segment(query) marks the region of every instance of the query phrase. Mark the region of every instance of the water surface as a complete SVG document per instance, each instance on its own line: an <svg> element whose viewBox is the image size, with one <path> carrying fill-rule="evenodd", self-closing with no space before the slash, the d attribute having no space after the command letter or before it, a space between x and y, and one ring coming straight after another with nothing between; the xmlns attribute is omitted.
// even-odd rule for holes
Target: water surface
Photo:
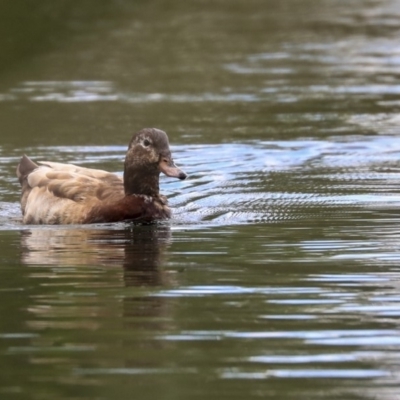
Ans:
<svg viewBox="0 0 400 400"><path fill-rule="evenodd" d="M0 282L0 397L10 399L129 399L133 398L232 399L396 399L399 394L399 221L400 139L398 135L400 1L353 1L351 7L339 1L300 1L170 2L83 2L81 7L46 4L31 11L36 19L26 18L27 10L8 9L24 21L24 38L11 26L3 25L15 44L12 48L0 40L3 64L0 77L0 171L3 178L0 188ZM181 183L162 176L161 185L175 212L171 221L146 226L123 223L60 227L21 225L15 166L23 152L35 159L68 162L121 173L126 146L132 133L148 125L168 131L175 160L190 176Z"/></svg>

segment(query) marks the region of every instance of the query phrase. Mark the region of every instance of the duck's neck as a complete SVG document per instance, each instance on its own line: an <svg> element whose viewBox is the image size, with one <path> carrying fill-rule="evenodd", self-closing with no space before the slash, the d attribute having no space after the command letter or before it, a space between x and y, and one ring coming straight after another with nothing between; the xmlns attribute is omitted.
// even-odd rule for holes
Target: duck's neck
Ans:
<svg viewBox="0 0 400 400"><path fill-rule="evenodd" d="M124 174L124 185L125 195L145 195L155 197L159 195L159 171L152 171L152 173L146 169L146 171L135 169L125 167Z"/></svg>

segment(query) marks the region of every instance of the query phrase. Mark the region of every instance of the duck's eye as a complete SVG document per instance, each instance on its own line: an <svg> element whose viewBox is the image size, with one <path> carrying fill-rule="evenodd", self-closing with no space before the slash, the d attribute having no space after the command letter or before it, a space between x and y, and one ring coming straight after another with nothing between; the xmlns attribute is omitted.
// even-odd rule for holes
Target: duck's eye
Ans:
<svg viewBox="0 0 400 400"><path fill-rule="evenodd" d="M149 140L145 139L143 142L143 144L146 148L147 147L151 144Z"/></svg>

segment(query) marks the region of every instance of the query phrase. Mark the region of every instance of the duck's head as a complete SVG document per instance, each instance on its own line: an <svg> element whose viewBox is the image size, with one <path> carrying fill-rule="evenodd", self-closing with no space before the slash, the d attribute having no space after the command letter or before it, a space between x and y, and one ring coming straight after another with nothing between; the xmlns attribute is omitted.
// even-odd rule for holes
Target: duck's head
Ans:
<svg viewBox="0 0 400 400"><path fill-rule="evenodd" d="M154 128L145 128L134 134L129 144L124 167L124 186L126 194L144 194L152 196L158 194L159 188L159 175L161 172L170 177L174 177L183 180L188 176L174 164L169 146L168 136L164 131Z"/></svg>

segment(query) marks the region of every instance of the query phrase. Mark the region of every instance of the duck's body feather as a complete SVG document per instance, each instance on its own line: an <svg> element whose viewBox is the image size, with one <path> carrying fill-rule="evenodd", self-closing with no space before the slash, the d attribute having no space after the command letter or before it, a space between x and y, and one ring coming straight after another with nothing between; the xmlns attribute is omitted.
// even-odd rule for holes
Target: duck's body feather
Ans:
<svg viewBox="0 0 400 400"><path fill-rule="evenodd" d="M79 167L75 165L44 161L37 164L24 155L17 169L17 175L22 186L21 205L24 224L75 224L135 220L147 222L154 220L169 218L170 212L166 198L158 193L158 178L159 172L157 172L157 186L154 191L147 194L138 183L128 193L124 187L124 180L118 175L101 170ZM174 166L181 175L177 175L181 180L184 173ZM146 176L142 176L144 180L150 178ZM143 183L144 188L148 187Z"/></svg>
<svg viewBox="0 0 400 400"><path fill-rule="evenodd" d="M24 194L26 201L22 204L23 212L23 222L27 224L56 224L60 223L67 224L88 223L89 212L96 207L100 208L108 203L116 203L125 197L122 178L114 174L99 170L78 167L74 165L43 161L31 172L26 177L27 187Z"/></svg>

